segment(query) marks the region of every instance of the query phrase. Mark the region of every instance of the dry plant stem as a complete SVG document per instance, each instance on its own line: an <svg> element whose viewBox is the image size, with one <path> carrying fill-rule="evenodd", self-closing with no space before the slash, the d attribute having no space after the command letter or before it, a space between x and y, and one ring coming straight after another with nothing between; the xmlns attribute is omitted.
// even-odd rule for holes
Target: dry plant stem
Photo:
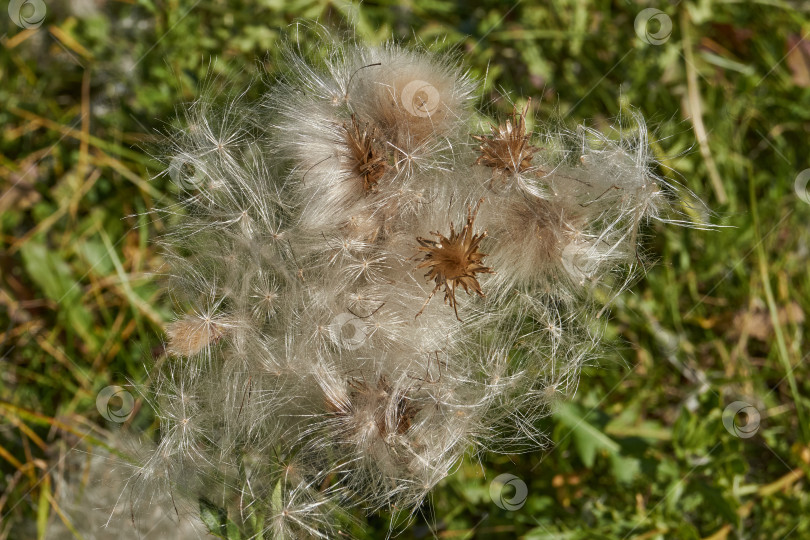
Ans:
<svg viewBox="0 0 810 540"><path fill-rule="evenodd" d="M727 195L708 143L708 135L703 122L702 103L698 81L698 74L694 64L694 57L692 47L688 10L683 9L681 13L681 23L682 27L684 58L687 77L688 94L690 107L690 113L701 154L704 159L714 192L720 204L725 204L729 201Z"/></svg>

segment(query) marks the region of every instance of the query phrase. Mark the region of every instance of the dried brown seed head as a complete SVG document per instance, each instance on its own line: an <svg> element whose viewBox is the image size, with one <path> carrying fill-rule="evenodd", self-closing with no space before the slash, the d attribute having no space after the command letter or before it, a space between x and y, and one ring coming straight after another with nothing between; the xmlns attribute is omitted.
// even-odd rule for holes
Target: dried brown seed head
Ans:
<svg viewBox="0 0 810 540"><path fill-rule="evenodd" d="M482 261L486 254L479 252L479 245L487 233L473 234L474 221L481 203L481 198L473 211L469 205L467 221L461 232L457 233L451 221L450 228L450 236L447 237L437 232L430 233L437 237L438 241L417 237L420 251L425 252L422 261L416 268L430 268L424 277L434 281L436 285L417 316L421 314L436 292L443 286L445 294L445 303L449 302L453 308L457 319L461 320L458 316L455 292L460 285L468 295L472 291L483 297L484 295L476 276L479 273L494 273L492 269L484 265Z"/></svg>
<svg viewBox="0 0 810 540"><path fill-rule="evenodd" d="M195 315L187 315L180 319L167 325L166 331L169 341L167 349L170 354L177 356L193 356L219 341L227 332L228 326L225 320L216 318L206 318Z"/></svg>
<svg viewBox="0 0 810 540"><path fill-rule="evenodd" d="M345 141L348 147L352 166L352 173L362 180L362 186L364 194L376 192L378 183L387 170L388 166L386 155L379 147L378 141L379 137L377 129L367 123L358 121L356 117L352 115L350 125L342 124L345 132Z"/></svg>
<svg viewBox="0 0 810 540"><path fill-rule="evenodd" d="M523 111L519 114L515 106L512 113L505 123L491 127L492 135L476 135L472 137L481 143L480 148L481 154L476 161L475 165L482 165L493 168L493 174L504 176L524 172L530 168L533 157L538 148L530 144L530 135L526 133L525 116L529 108L531 101L530 99Z"/></svg>

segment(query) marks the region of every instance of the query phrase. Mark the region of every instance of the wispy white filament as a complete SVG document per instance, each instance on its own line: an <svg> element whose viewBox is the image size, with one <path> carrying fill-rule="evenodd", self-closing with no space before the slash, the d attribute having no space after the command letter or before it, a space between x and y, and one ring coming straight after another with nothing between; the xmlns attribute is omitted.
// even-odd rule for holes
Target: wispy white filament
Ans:
<svg viewBox="0 0 810 540"><path fill-rule="evenodd" d="M204 98L190 106L168 171L187 192L182 204L165 212L177 214L177 225L165 238L170 291L179 313L168 329L173 359L157 374L155 406L161 422L161 440L139 476L227 509L229 517L247 528L258 523L272 537L331 536L352 507L413 511L467 452L528 450L546 443L535 427L556 400L575 391L581 367L598 355L601 306L592 292L601 287L610 299L627 287L640 264L640 227L670 213L677 201L675 188L656 175L643 120L637 116L607 135L585 127L572 131L550 125L525 134L535 152L527 168L513 154L505 171L478 161L485 149L471 136L489 134L496 120L481 121L474 109L477 85L450 57L394 45L372 48L324 37L319 57L311 57L291 46L279 78L258 104L238 97L217 108ZM418 238L435 240L435 249L450 250L444 239L468 227L476 234L488 231L479 248L489 272L475 273L467 260L468 279L445 269L446 282L427 280ZM463 291L474 279L484 296ZM451 293L459 314L442 300ZM480 200L474 222L469 215Z"/></svg>

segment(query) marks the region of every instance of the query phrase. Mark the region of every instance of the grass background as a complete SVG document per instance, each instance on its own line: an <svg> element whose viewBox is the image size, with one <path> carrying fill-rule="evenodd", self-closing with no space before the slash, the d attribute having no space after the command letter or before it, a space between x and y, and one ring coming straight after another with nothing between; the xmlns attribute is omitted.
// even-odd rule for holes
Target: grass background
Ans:
<svg viewBox="0 0 810 540"><path fill-rule="evenodd" d="M100 445L118 429L150 432L156 428L146 410L122 426L103 421L94 404L102 387L145 379L147 365L163 356L161 325L168 316L166 296L147 274L160 265L160 255L149 242L166 224L131 216L171 202L178 192L169 180L147 180L161 168L147 150L160 142L158 132L213 72L238 89L274 66L274 48L291 23L300 17L339 27L352 25L369 44L389 39L435 41L459 47L473 72L486 79L485 102L495 112L508 113L511 100L530 98L540 119L561 113L569 122L603 126L629 104L649 118L663 173L688 185L718 213L713 222L730 227L708 232L656 225L646 246L660 261L612 310L604 360L584 371L577 395L545 423L552 444L548 450L520 456L486 456L481 464L467 462L435 492L431 503L403 537L478 538L810 538L810 390L806 315L810 309L810 206L794 188L794 179L810 165L810 7L781 0L648 2L577 0L366 2L362 5L316 0L83 0L47 3L46 22L36 30L21 30L0 10L0 408L0 538L45 537L61 517L56 478L71 447ZM515 474L529 486L524 507L509 513L491 502L489 480L501 473ZM647 6L662 9L672 23L672 35L658 45L645 43L633 29L637 15ZM755 436L740 438L723 428L722 410L741 399L761 413ZM386 530L386 517L371 517L363 536L376 539Z"/></svg>

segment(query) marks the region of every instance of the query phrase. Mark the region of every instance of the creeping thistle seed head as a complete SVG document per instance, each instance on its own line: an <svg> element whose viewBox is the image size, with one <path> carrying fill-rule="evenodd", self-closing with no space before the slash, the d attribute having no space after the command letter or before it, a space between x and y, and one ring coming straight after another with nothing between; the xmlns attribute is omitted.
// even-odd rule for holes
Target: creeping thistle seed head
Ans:
<svg viewBox="0 0 810 540"><path fill-rule="evenodd" d="M469 76L449 59L438 55L423 54L397 46L392 45L372 50L370 55L374 62L370 62L371 67L358 71L354 82L355 86L349 89L349 105L379 126L391 146L402 156L407 156L429 141L453 134L468 119L474 86Z"/></svg>
<svg viewBox="0 0 810 540"><path fill-rule="evenodd" d="M456 233L453 222L451 223L449 237L437 232L430 233L438 238L438 241L417 237L420 252L424 252L423 258L416 268L429 268L424 277L434 281L436 285L425 303L425 307L436 292L444 286L445 303L449 302L459 320L455 292L459 286L468 294L472 291L482 297L484 296L476 275L480 273L494 273L492 269L483 264L483 258L487 255L479 251L480 242L486 237L486 231L478 234L473 232L475 218L483 199L476 204L475 211L470 205L466 223L460 232ZM417 315L424 311L424 306Z"/></svg>
<svg viewBox="0 0 810 540"><path fill-rule="evenodd" d="M387 158L381 146L377 129L367 123L362 123L357 120L356 116L352 114L350 125L343 124L346 143L349 149L353 172L362 181L362 189L365 194L377 191L377 184L388 168Z"/></svg>
<svg viewBox="0 0 810 540"><path fill-rule="evenodd" d="M177 320L167 325L169 359L154 372L153 403L161 423L160 441L140 471L146 483L135 491L146 498L154 485L196 506L205 499L246 530L261 522L273 537L335 537L352 508L414 510L466 453L536 449L547 441L536 427L555 401L575 391L581 367L598 356L605 302L626 289L639 265L640 228L650 219L664 220L676 188L654 175L644 123L638 116L612 133L540 124L531 134L526 125L527 104L485 135L471 135L471 102L477 86L451 56L398 46L368 47L319 32L320 40L303 41L287 49L279 78L256 105L239 95L218 108L207 95L190 108L188 129L178 132L167 172L185 183L182 202L162 211L176 223L163 239L171 298L176 302ZM468 200L463 227L451 209ZM459 289L472 299L459 317ZM429 301L440 290L451 309Z"/></svg>
<svg viewBox="0 0 810 540"><path fill-rule="evenodd" d="M480 148L481 155L475 160L475 165L482 165L493 169L493 180L497 175L505 182L508 176L525 172L531 169L534 155L538 149L530 143L531 135L527 133L525 119L532 100L528 100L524 110L518 114L516 105L511 115L503 124L491 127L491 135L473 135L473 138L481 143Z"/></svg>

